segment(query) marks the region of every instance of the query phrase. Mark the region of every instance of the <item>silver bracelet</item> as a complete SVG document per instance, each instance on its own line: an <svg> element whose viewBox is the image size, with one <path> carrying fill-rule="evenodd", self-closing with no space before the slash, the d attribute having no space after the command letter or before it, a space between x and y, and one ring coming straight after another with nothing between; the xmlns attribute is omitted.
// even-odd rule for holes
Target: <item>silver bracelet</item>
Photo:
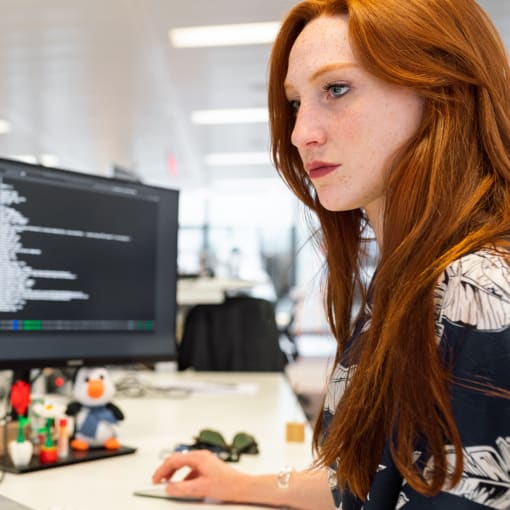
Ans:
<svg viewBox="0 0 510 510"><path fill-rule="evenodd" d="M290 466L283 466L280 470L278 474L277 481L277 486L281 489L287 489L289 486L290 481L292 474L296 471L294 467Z"/></svg>

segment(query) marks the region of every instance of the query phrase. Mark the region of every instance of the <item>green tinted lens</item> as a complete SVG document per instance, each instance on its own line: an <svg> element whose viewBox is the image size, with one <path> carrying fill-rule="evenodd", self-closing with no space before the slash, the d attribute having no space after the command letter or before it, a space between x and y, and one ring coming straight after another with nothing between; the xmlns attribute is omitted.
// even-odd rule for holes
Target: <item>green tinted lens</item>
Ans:
<svg viewBox="0 0 510 510"><path fill-rule="evenodd" d="M233 439L232 446L241 452L255 444L256 444L254 437L252 435L242 432L235 434Z"/></svg>
<svg viewBox="0 0 510 510"><path fill-rule="evenodd" d="M218 432L213 430L208 429L204 429L199 432L198 440L199 442L219 447L226 448L227 444L224 439L222 435Z"/></svg>

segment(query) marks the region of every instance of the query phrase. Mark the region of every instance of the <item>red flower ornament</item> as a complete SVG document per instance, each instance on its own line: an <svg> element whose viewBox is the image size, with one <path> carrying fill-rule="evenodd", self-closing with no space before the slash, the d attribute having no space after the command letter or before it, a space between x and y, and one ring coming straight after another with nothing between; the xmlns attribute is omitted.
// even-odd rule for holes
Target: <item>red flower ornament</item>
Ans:
<svg viewBox="0 0 510 510"><path fill-rule="evenodd" d="M11 391L10 402L12 407L16 412L20 416L24 416L27 410L30 403L30 385L24 381L18 379L13 385Z"/></svg>

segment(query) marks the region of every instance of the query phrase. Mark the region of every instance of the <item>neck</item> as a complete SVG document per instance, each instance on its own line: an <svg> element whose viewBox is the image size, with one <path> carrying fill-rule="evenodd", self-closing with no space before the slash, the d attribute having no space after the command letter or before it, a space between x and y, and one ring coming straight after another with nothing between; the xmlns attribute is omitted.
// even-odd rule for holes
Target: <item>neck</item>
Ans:
<svg viewBox="0 0 510 510"><path fill-rule="evenodd" d="M383 234L383 220L384 216L383 211L383 207L377 207L375 203L371 206L365 207L365 212L368 218L370 226L374 232L379 250L382 248Z"/></svg>

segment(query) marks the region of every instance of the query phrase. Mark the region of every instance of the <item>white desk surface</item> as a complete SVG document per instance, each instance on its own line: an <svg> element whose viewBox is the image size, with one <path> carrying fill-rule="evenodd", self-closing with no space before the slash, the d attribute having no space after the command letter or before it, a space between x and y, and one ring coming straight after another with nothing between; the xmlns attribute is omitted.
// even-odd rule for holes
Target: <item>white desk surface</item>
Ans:
<svg viewBox="0 0 510 510"><path fill-rule="evenodd" d="M159 464L162 450L170 449L177 443L192 443L194 437L203 427L220 431L229 443L236 432L244 431L253 434L258 441L260 453L256 455L242 455L240 463L232 464L244 472L257 473L276 472L284 464L305 468L311 464L311 428L306 424L304 443L286 443L285 438L285 424L289 421L305 421L304 414L284 375L272 373L164 373L144 372L136 374L145 376L152 383L170 384L173 380L178 384L199 385L212 382L211 392L208 385L185 398L173 398L164 395L129 398L117 396L113 400L122 410L126 417L121 426L119 437L123 444L137 448L137 453L23 474L7 474L0 486L0 493L37 510L161 510L166 509L197 510L217 509L219 505L199 503L185 503L132 495L133 491L150 485L151 474ZM237 392L226 386L224 392L219 383L242 383ZM228 505L229 510L264 508L258 506Z"/></svg>

